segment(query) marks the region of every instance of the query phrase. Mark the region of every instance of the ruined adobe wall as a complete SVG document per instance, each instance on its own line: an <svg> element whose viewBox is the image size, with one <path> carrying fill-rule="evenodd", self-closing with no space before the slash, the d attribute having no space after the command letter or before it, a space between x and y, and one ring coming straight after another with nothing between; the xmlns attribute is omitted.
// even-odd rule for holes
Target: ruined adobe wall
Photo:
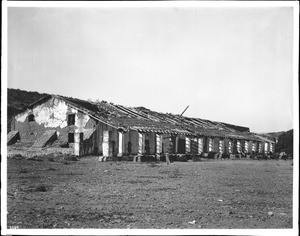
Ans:
<svg viewBox="0 0 300 236"><path fill-rule="evenodd" d="M229 142L231 141L232 144L232 140L231 140L227 138L225 138L224 141L224 153L228 154L229 152ZM233 148L231 145L231 153L233 150L232 148Z"/></svg>
<svg viewBox="0 0 300 236"><path fill-rule="evenodd" d="M219 144L220 138L216 137L214 137L213 140L213 152L215 152L219 153Z"/></svg>
<svg viewBox="0 0 300 236"><path fill-rule="evenodd" d="M162 137L162 151L163 153L170 152L171 146L172 148L172 142L171 144L170 139L171 135L169 134L163 134Z"/></svg>
<svg viewBox="0 0 300 236"><path fill-rule="evenodd" d="M209 151L207 151L208 149L208 138L206 136L202 136L203 140L203 152L205 153Z"/></svg>
<svg viewBox="0 0 300 236"><path fill-rule="evenodd" d="M82 155L87 155L95 152L95 148L94 150L95 147L94 142L95 144L94 139L95 135L92 135L89 139L85 140L84 140L82 148L83 148L82 153Z"/></svg>
<svg viewBox="0 0 300 236"><path fill-rule="evenodd" d="M240 140L241 144L241 151L245 153L245 144L246 140Z"/></svg>
<svg viewBox="0 0 300 236"><path fill-rule="evenodd" d="M153 155L156 153L156 138L155 133L151 132L152 133L145 133L145 140L149 140L150 150L150 154Z"/></svg>
<svg viewBox="0 0 300 236"><path fill-rule="evenodd" d="M96 126L96 121L85 114L72 107L62 100L57 98L52 98L44 103L26 111L14 117L14 121L12 125L13 130L18 130L20 134L21 141L34 141L38 139L46 130L56 130L60 142L68 142L68 133L74 133L75 129L80 130L78 131L83 133L84 129L91 128ZM67 120L69 114L75 114L75 124L68 126L68 122ZM34 121L29 121L28 117L30 114L34 114Z"/></svg>
<svg viewBox="0 0 300 236"><path fill-rule="evenodd" d="M194 154L198 154L198 139L196 138L191 138L190 147L191 145L191 153Z"/></svg>
<svg viewBox="0 0 300 236"><path fill-rule="evenodd" d="M138 154L138 148L139 140L139 136L137 131L129 131L124 134L124 145L125 149L124 152L125 155L130 155L128 154L134 155ZM129 145L129 143L130 141L131 145ZM130 149L132 150L129 150Z"/></svg>
<svg viewBox="0 0 300 236"><path fill-rule="evenodd" d="M87 140L85 144L85 149L89 149L89 154L94 153L92 154L103 155L103 145L102 147L103 139L103 133L106 131L110 132L109 133L109 155L112 156L116 156L118 153L119 138L119 134L117 129L109 126L101 122L97 122L97 124L95 128L96 129L92 136L91 137L89 142L89 144Z"/></svg>
<svg viewBox="0 0 300 236"><path fill-rule="evenodd" d="M107 125L100 122L97 123L96 129L94 133L91 138L93 139L93 149L95 154L102 154L102 150L103 134L103 130L106 129L107 131Z"/></svg>
<svg viewBox="0 0 300 236"><path fill-rule="evenodd" d="M257 141L253 142L255 141L252 141L252 148L253 148L254 145L255 147L255 152L257 152L259 147L259 145ZM251 149L251 150L252 150L252 149Z"/></svg>
<svg viewBox="0 0 300 236"><path fill-rule="evenodd" d="M119 142L119 134L118 130L112 127L108 126L107 126L109 133L109 152L111 156L117 156L118 152Z"/></svg>
<svg viewBox="0 0 300 236"><path fill-rule="evenodd" d="M264 152L269 152L270 143L264 141L262 142L263 144L263 148Z"/></svg>
<svg viewBox="0 0 300 236"><path fill-rule="evenodd" d="M205 145L206 147L205 152L208 152L206 153L210 152L209 147L209 141L210 137L206 137L205 140Z"/></svg>
<svg viewBox="0 0 300 236"><path fill-rule="evenodd" d="M252 146L253 142L252 141L248 141L248 152L251 153L252 151Z"/></svg>
<svg viewBox="0 0 300 236"><path fill-rule="evenodd" d="M181 154L185 154L186 152L186 141L185 137L186 139L185 135L178 135L178 141L177 145L178 143L178 148L177 153Z"/></svg>

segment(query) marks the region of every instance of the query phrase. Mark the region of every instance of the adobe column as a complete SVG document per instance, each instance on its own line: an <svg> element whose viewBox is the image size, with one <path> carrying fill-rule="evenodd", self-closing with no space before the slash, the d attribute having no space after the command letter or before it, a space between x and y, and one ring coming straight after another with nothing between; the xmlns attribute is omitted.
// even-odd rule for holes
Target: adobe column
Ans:
<svg viewBox="0 0 300 236"><path fill-rule="evenodd" d="M203 151L203 138L199 138L198 141L198 154L201 154Z"/></svg>
<svg viewBox="0 0 300 236"><path fill-rule="evenodd" d="M106 161L106 160L109 155L109 131L103 131L103 140L102 144L103 158L102 160L105 161Z"/></svg>
<svg viewBox="0 0 300 236"><path fill-rule="evenodd" d="M124 144L123 139L124 135L123 133L119 131L118 135L119 133L118 139L119 137L118 142L118 152L117 156L120 157L124 156L123 155L123 149L124 151L123 142Z"/></svg>
<svg viewBox="0 0 300 236"><path fill-rule="evenodd" d="M187 154L191 152L191 141L190 137L185 137L185 150L186 148L185 153Z"/></svg>
<svg viewBox="0 0 300 236"><path fill-rule="evenodd" d="M179 139L177 135L176 134L175 143L175 154L179 153L178 152L178 141Z"/></svg>
<svg viewBox="0 0 300 236"><path fill-rule="evenodd" d="M156 134L156 156L157 160L160 160L160 155L162 152L162 135L158 134Z"/></svg>
<svg viewBox="0 0 300 236"><path fill-rule="evenodd" d="M80 156L80 134L77 128L74 132L74 155L76 156Z"/></svg>
<svg viewBox="0 0 300 236"><path fill-rule="evenodd" d="M144 153L144 134L139 132L138 133L138 154L136 156L135 155L133 160L134 162L138 161L136 162L141 162L141 158L143 153Z"/></svg>

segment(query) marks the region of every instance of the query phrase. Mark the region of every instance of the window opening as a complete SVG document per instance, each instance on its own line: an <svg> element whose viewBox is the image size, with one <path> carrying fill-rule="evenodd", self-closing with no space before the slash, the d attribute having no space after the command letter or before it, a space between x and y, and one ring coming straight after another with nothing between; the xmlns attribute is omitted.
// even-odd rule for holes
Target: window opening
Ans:
<svg viewBox="0 0 300 236"><path fill-rule="evenodd" d="M70 143L74 143L74 133L68 133L68 142Z"/></svg>
<svg viewBox="0 0 300 236"><path fill-rule="evenodd" d="M28 121L30 122L35 121L35 118L33 114L30 114L28 117Z"/></svg>
<svg viewBox="0 0 300 236"><path fill-rule="evenodd" d="M75 114L69 114L68 117L68 125L74 125L75 123Z"/></svg>
<svg viewBox="0 0 300 236"><path fill-rule="evenodd" d="M145 140L145 151L146 155L150 155L150 142L147 138L147 140Z"/></svg>

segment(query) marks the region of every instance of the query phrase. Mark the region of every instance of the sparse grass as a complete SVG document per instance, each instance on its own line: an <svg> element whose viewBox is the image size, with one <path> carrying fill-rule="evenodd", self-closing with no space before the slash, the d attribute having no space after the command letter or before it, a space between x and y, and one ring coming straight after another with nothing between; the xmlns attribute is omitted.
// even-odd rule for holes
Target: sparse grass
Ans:
<svg viewBox="0 0 300 236"><path fill-rule="evenodd" d="M98 162L96 158L82 158L77 162L71 162L71 166L59 164L52 164L47 161L39 162L30 162L26 160L20 160L8 159L8 192L13 195L7 199L8 217L8 225L16 225L20 228L100 228L104 229L113 228L162 228L178 229L189 228L207 228L211 229L220 228L254 228L258 229L267 228L291 228L293 224L293 205L292 198L293 168L290 161L281 161L278 167L278 161L268 160L241 160L190 162L178 162L168 165L164 163L159 163L160 168L149 167L150 163L137 165L131 162L110 163ZM29 170L29 174L19 174L21 168ZM269 210L274 213L272 217L268 216ZM53 166L57 171L47 171ZM195 224L188 224L195 220Z"/></svg>
<svg viewBox="0 0 300 236"><path fill-rule="evenodd" d="M20 173L29 173L29 170L25 168L21 168L19 172Z"/></svg>
<svg viewBox="0 0 300 236"><path fill-rule="evenodd" d="M179 168L177 166L176 168L172 170L170 174L167 176L170 178L178 178L180 174Z"/></svg>
<svg viewBox="0 0 300 236"><path fill-rule="evenodd" d="M148 184L152 183L152 181L148 180L130 180L125 182L128 182L126 183L135 184L145 184L143 185Z"/></svg>
<svg viewBox="0 0 300 236"><path fill-rule="evenodd" d="M159 165L155 162L151 162L148 166L153 168L154 167L159 167Z"/></svg>

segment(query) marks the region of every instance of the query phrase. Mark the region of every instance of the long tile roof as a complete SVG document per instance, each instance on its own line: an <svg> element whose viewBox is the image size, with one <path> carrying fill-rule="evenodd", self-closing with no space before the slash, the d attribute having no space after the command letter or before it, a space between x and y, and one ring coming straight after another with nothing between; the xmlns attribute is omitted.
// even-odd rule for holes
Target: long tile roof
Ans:
<svg viewBox="0 0 300 236"><path fill-rule="evenodd" d="M116 105L105 101L99 102L93 102L67 97L56 95L52 96L63 100L99 121L123 131L135 130L141 132L167 133L172 134L181 134L189 136L204 136L225 138L225 137L245 140L262 141L259 137L249 132L249 128L234 125L221 122L212 121L203 119L165 113L158 112L142 107L127 107L120 105ZM42 103L51 98L48 96L30 105L29 108Z"/></svg>

